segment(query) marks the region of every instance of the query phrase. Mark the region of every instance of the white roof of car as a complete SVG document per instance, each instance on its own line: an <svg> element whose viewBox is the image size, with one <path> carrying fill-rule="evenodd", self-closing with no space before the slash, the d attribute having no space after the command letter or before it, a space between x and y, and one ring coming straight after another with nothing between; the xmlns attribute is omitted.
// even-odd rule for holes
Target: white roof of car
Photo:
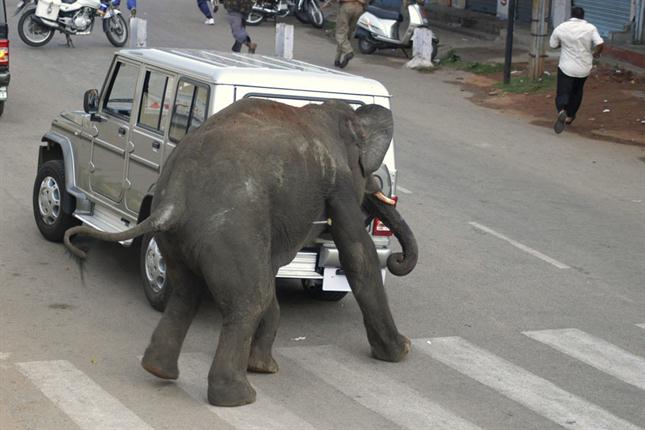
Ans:
<svg viewBox="0 0 645 430"><path fill-rule="evenodd" d="M246 54L194 49L168 48L154 48L152 49L127 49L119 51L120 55L163 68L180 71L186 75L198 77L217 84L301 90L359 95L391 97L386 88L378 81L292 59L253 54Z"/></svg>

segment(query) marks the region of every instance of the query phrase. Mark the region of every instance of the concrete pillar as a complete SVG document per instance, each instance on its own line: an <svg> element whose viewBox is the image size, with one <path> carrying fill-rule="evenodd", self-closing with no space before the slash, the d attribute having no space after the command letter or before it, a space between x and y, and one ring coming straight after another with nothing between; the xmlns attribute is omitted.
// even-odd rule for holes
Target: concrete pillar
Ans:
<svg viewBox="0 0 645 430"><path fill-rule="evenodd" d="M293 58L294 34L294 26L289 24L281 23L276 23L276 29L275 50L276 56L291 59Z"/></svg>
<svg viewBox="0 0 645 430"><path fill-rule="evenodd" d="M499 19L506 19L508 18L509 8L509 4L510 0L497 0L497 14L496 14Z"/></svg>
<svg viewBox="0 0 645 430"><path fill-rule="evenodd" d="M552 0L552 20L554 28L563 22L569 19L571 14L571 0Z"/></svg>
<svg viewBox="0 0 645 430"><path fill-rule="evenodd" d="M549 0L533 0L531 34L531 43L529 55L529 76L531 80L535 81L541 78L544 72L544 62L546 55L546 45L548 42L548 18Z"/></svg>
<svg viewBox="0 0 645 430"><path fill-rule="evenodd" d="M131 48L143 48L147 47L147 20L139 18L134 17L130 19L130 25L129 44Z"/></svg>

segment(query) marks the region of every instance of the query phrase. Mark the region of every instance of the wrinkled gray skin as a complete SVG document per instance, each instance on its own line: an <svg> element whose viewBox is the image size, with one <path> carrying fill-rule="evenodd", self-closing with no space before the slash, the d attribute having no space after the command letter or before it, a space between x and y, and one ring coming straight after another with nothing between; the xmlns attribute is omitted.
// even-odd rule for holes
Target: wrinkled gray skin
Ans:
<svg viewBox="0 0 645 430"><path fill-rule="evenodd" d="M375 105L364 106L355 111L345 103L333 102L296 108L272 101L245 99L212 116L202 127L188 134L173 152L158 181L151 215L142 223L123 233L103 233L86 226L76 227L66 232L65 243L72 252L84 258L84 253L69 242L70 237L79 234L117 242L153 231L166 261L168 277L174 290L142 360L142 367L163 379L177 379L177 362L186 333L197 311L205 288L209 289L224 320L217 349L208 377L208 401L215 406L236 406L255 401L255 392L247 380L246 371L272 373L279 370L271 351L279 322L279 308L275 293L275 277L279 268L289 263L308 240L319 235L325 227L311 224L327 215L332 221L330 231L339 250L341 262L362 312L369 342L375 359L397 362L410 351L410 341L398 332L389 309L380 273L374 244L365 229L361 206L390 226L401 243L404 252L391 255L388 266L393 273L403 275L412 270L417 260L416 242L410 230L393 206L388 206L371 195L376 189L372 173L381 165L393 133L391 111Z"/></svg>

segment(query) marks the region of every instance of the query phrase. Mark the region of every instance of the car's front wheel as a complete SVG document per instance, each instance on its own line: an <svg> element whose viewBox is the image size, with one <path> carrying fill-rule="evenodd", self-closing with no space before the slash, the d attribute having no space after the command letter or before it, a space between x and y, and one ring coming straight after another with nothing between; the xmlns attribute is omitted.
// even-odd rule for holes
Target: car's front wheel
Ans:
<svg viewBox="0 0 645 430"><path fill-rule="evenodd" d="M41 233L47 240L55 242L61 242L64 236L66 230L80 223L76 218L64 211L64 204L69 199L73 201L73 197L68 195L65 186L65 170L63 160L51 160L42 164L38 169L37 175L34 183L33 194L33 210L35 221Z"/></svg>
<svg viewBox="0 0 645 430"><path fill-rule="evenodd" d="M152 307L160 312L164 311L172 290L168 282L165 261L153 234L149 233L144 235L141 241L140 256L140 271L142 279L143 289L146 297Z"/></svg>

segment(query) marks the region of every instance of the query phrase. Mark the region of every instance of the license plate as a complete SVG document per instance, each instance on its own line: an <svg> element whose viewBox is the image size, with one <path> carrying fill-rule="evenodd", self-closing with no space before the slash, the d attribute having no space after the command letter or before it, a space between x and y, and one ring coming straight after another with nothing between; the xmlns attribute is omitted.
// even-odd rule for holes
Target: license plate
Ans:
<svg viewBox="0 0 645 430"><path fill-rule="evenodd" d="M351 288L347 279L343 272L336 268L325 268L323 275L323 291L342 291L351 292ZM383 281L385 280L385 269L381 269L381 273Z"/></svg>
<svg viewBox="0 0 645 430"><path fill-rule="evenodd" d="M3 101L7 99L7 89L6 87L2 87L1 89L0 87L0 101Z"/></svg>

